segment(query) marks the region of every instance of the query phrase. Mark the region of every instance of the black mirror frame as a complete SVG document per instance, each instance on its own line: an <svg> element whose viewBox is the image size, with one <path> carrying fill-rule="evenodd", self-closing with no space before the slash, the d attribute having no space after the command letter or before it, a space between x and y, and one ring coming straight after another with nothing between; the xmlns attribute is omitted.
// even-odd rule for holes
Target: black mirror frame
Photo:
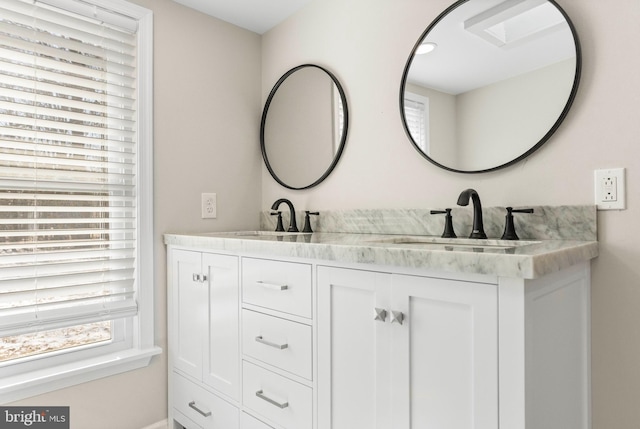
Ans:
<svg viewBox="0 0 640 429"><path fill-rule="evenodd" d="M581 47L577 32L570 18L561 6L554 0L546 0L556 7L565 19L572 33L574 39L576 52L576 70L574 79L572 89L564 108L558 118L541 140L534 145L527 151L513 160L495 167L479 170L460 170L440 164L423 152L413 138L408 127L404 112L404 95L408 73L414 56L418 48L431 29L453 10L471 0L458 0L442 12L426 29L419 38L412 50L404 69L401 82L399 99L400 103L400 114L405 132L415 149L425 158L434 165L446 170L459 173L472 174L489 172L505 168L514 164L526 158L545 144L556 131L564 120L568 113L576 96L581 76L582 64L582 58Z"/></svg>
<svg viewBox="0 0 640 429"><path fill-rule="evenodd" d="M327 178L334 169L338 163L344 150L348 133L349 118L346 94L337 78L325 68L315 64L302 64L291 69L284 74L276 83L272 89L266 101L262 116L260 130L260 141L262 156L266 166L269 172L276 182L286 188L296 190L302 190L311 188L318 185ZM340 95L343 107L343 131L339 145L333 160L330 165L320 178L307 186L295 187L285 183L276 174L268 160L265 144L265 130L268 111L274 96L279 88L289 76L299 70L307 67L311 67L319 69L326 73L332 80Z"/></svg>

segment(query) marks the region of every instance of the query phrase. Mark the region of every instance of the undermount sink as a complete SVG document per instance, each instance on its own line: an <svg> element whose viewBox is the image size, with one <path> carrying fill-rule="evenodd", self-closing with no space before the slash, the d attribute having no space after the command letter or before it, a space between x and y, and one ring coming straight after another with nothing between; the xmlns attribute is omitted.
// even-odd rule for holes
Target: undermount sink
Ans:
<svg viewBox="0 0 640 429"><path fill-rule="evenodd" d="M229 232L212 232L211 235L225 235L234 236L253 237L261 235L271 236L278 235L284 235L303 234L305 233L300 232L275 231L231 231Z"/></svg>
<svg viewBox="0 0 640 429"><path fill-rule="evenodd" d="M252 230L247 231L242 231L220 232L214 232L207 234L212 236L243 237L249 237L258 238L262 237L269 238L278 237L295 236L308 233L294 232L276 231Z"/></svg>
<svg viewBox="0 0 640 429"><path fill-rule="evenodd" d="M540 243L537 241L521 241L499 240L472 239L454 238L425 237L403 236L370 241L372 243L417 247L424 249L430 249L454 251L469 251L500 250L509 251L519 247L531 245Z"/></svg>
<svg viewBox="0 0 640 429"><path fill-rule="evenodd" d="M211 235L218 235L239 236L259 236L266 235L264 236L284 235L288 233L280 231L270 231L252 230L250 231L242 231L220 232L216 232Z"/></svg>

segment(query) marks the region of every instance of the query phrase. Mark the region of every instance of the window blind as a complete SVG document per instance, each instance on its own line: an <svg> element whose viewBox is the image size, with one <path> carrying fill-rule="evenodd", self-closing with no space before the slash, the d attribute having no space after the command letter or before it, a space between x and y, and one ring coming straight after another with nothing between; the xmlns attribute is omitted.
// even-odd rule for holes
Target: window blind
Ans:
<svg viewBox="0 0 640 429"><path fill-rule="evenodd" d="M0 336L13 335L135 315L137 311L136 294L136 106L136 46L135 21L125 25L121 14L115 24L84 16L46 4L11 0L0 0Z"/></svg>
<svg viewBox="0 0 640 429"><path fill-rule="evenodd" d="M425 113L426 105L422 102L405 98L404 101L404 110L406 123L411 135L420 148L425 151L427 150L426 143L426 134Z"/></svg>

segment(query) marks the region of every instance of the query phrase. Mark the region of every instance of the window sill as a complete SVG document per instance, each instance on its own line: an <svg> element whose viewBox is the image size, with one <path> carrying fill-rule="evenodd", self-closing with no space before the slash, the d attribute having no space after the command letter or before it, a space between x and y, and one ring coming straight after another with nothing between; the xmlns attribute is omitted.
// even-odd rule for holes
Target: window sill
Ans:
<svg viewBox="0 0 640 429"><path fill-rule="evenodd" d="M14 376L4 377L0 380L0 403L4 404L52 391L82 383L148 366L152 357L162 353L162 349L158 347L153 347L142 349L132 349L83 360L46 368Z"/></svg>

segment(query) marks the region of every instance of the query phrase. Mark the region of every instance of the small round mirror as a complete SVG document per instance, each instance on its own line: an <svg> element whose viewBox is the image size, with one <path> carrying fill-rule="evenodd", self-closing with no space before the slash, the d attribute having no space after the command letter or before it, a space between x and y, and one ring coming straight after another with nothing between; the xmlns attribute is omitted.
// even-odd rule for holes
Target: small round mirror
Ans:
<svg viewBox="0 0 640 429"><path fill-rule="evenodd" d="M266 165L273 178L284 187L291 189L306 189L317 185L325 179L335 167L342 153L346 141L348 126L348 112L345 94L338 80L328 70L316 65L306 64L291 69L280 78L269 95L263 112L260 133L262 154Z"/></svg>
<svg viewBox="0 0 640 429"><path fill-rule="evenodd" d="M400 107L404 127L410 140L421 155L439 167L456 172L471 173L490 171L505 167L525 158L545 143L557 129L569 110L578 88L581 66L581 53L577 34L566 13L552 0L462 0L455 3L433 21L418 40L405 67L400 92Z"/></svg>

